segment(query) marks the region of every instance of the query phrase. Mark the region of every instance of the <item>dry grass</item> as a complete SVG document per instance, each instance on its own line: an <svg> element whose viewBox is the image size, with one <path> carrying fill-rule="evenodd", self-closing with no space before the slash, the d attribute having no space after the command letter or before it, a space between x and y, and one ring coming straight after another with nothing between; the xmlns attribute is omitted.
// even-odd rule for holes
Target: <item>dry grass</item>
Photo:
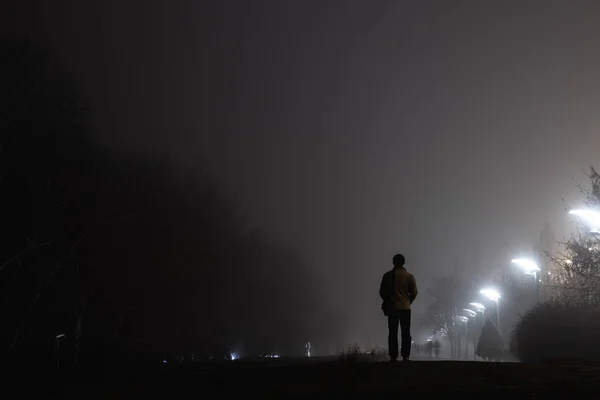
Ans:
<svg viewBox="0 0 600 400"><path fill-rule="evenodd" d="M338 357L338 361L350 363L355 363L359 362L363 363L368 362L376 362L385 361L387 358L387 351L380 349L375 349L367 350L357 344L352 344L354 345L349 346L347 350L343 351Z"/></svg>

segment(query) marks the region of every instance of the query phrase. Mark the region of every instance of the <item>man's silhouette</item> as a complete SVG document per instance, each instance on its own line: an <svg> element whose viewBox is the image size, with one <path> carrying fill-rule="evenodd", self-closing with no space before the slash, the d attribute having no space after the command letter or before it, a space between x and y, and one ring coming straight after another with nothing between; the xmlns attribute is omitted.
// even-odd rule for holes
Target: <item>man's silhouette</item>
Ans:
<svg viewBox="0 0 600 400"><path fill-rule="evenodd" d="M411 305L418 295L416 281L413 275L404 268L405 260L404 255L398 254L393 257L393 269L385 273L382 279L379 294L383 301L382 308L388 319L388 326L389 332L388 341L389 355L392 362L396 361L398 354L398 326L400 323L401 333L401 355L404 361L408 361L410 356L411 346L410 323L411 325Z"/></svg>

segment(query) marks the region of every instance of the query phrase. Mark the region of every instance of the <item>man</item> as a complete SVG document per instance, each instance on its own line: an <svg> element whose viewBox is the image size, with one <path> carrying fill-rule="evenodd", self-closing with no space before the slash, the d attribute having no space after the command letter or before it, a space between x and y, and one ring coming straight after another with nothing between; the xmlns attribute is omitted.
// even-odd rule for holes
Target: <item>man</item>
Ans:
<svg viewBox="0 0 600 400"><path fill-rule="evenodd" d="M382 308L388 319L388 327L389 331L388 342L389 355L393 363L398 359L398 326L400 323L401 335L401 355L404 361L408 361L410 357L411 345L410 325L411 323L411 305L417 297L418 292L415 277L404 268L405 260L404 255L398 254L393 257L393 269L385 273L382 279L379 294L383 301Z"/></svg>

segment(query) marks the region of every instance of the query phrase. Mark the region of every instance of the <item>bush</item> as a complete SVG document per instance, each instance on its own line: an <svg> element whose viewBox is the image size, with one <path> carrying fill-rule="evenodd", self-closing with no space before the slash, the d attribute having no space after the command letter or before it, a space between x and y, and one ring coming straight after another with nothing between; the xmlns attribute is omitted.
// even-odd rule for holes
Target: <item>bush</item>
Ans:
<svg viewBox="0 0 600 400"><path fill-rule="evenodd" d="M504 355L504 344L499 331L497 327L488 319L483 326L479 340L477 344L476 354L480 357L490 360L502 360Z"/></svg>
<svg viewBox="0 0 600 400"><path fill-rule="evenodd" d="M569 305L556 302L541 303L523 315L513 330L511 342L511 351L521 362L544 362L562 360L600 360L600 310L594 307Z"/></svg>

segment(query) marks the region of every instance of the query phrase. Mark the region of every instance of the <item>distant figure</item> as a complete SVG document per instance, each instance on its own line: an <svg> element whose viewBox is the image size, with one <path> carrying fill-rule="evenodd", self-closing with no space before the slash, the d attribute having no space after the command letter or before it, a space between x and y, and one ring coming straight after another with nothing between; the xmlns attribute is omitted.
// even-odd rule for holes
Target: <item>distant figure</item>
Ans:
<svg viewBox="0 0 600 400"><path fill-rule="evenodd" d="M393 257L393 269L385 273L382 279L379 294L383 301L382 309L388 320L388 329L389 331L388 342L389 355L393 363L398 359L398 326L400 323L401 333L401 355L404 361L408 361L410 357L411 347L411 337L410 333L411 315L411 305L417 297L418 292L415 277L404 268L405 260L404 255L398 254Z"/></svg>
<svg viewBox="0 0 600 400"><path fill-rule="evenodd" d="M435 358L439 358L441 349L441 344L437 338L434 343L434 346Z"/></svg>
<svg viewBox="0 0 600 400"><path fill-rule="evenodd" d="M427 353L428 357L432 358L433 356L433 351L434 345L432 340L428 340L427 343Z"/></svg>

